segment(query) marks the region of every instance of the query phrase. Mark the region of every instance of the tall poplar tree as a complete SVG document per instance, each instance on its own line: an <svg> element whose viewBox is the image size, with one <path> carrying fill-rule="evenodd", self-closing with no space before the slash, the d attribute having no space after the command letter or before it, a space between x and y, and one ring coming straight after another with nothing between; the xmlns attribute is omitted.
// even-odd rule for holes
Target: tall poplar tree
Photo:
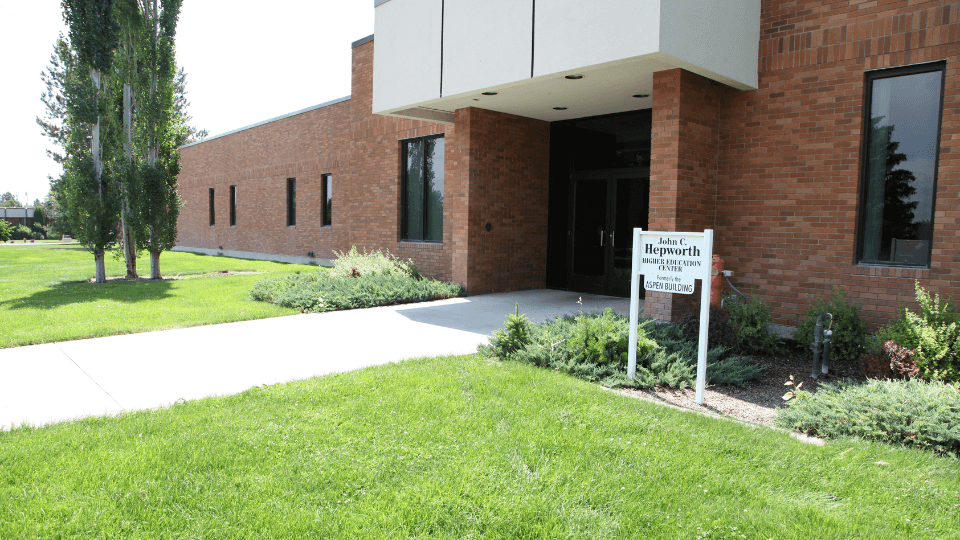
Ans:
<svg viewBox="0 0 960 540"><path fill-rule="evenodd" d="M145 245L151 256L151 279L161 279L159 260L161 253L172 248L176 240L176 223L182 204L176 188L180 165L178 147L184 131L182 124L184 118L178 112L176 105L176 80L177 74L174 43L182 0L138 0L141 6L145 36L145 47L142 61L146 77L140 89L138 100L140 113L138 128L145 160L139 172L142 191L140 214L148 232Z"/></svg>
<svg viewBox="0 0 960 540"><path fill-rule="evenodd" d="M116 242L118 200L113 171L105 166L112 158L111 147L102 143L110 138L112 126L105 80L111 73L114 52L118 45L120 29L115 17L113 0L62 0L64 19L69 29L70 44L76 53L77 69L65 81L67 116L73 125L69 132L68 150L62 179L69 204L67 211L77 239L94 254L96 268L95 281L100 284L106 281L104 258L105 250Z"/></svg>

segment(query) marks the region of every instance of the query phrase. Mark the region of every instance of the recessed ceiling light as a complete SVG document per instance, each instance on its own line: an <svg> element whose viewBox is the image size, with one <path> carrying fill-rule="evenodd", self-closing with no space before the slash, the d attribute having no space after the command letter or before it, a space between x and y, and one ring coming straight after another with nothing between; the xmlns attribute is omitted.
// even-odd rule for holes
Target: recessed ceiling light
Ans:
<svg viewBox="0 0 960 540"><path fill-rule="evenodd" d="M489 96L493 96L498 94L498 92L482 92L482 95Z"/></svg>
<svg viewBox="0 0 960 540"><path fill-rule="evenodd" d="M579 80L583 78L583 76L581 75L576 74L574 75L569 75L565 76L565 79L572 80Z"/></svg>
<svg viewBox="0 0 960 540"><path fill-rule="evenodd" d="M631 97L638 98L646 98L650 97L650 94L636 94Z"/></svg>
<svg viewBox="0 0 960 540"><path fill-rule="evenodd" d="M552 108L555 110L567 110L567 107L556 107Z"/></svg>

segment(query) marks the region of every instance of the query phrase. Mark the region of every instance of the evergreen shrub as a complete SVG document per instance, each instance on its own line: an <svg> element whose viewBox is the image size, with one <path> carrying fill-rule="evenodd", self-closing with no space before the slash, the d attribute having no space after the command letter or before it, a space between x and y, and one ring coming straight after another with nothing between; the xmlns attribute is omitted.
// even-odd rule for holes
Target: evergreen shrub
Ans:
<svg viewBox="0 0 960 540"><path fill-rule="evenodd" d="M660 385L683 389L694 384L696 377L698 344L685 338L682 325L662 325L651 319L641 318L638 331L636 376L633 380L626 379L629 345L629 320L609 309L604 312L562 316L541 324L532 324L520 315L518 307L516 315L510 315L504 329L495 332L488 345L481 346L478 352L484 356L527 363L564 372L589 381L611 386L644 388ZM708 352L707 379L714 384L741 384L760 375L762 367L735 356L728 356L725 347L715 347Z"/></svg>
<svg viewBox="0 0 960 540"><path fill-rule="evenodd" d="M5 220L0 220L0 242L5 242L11 239L13 228L11 224Z"/></svg>
<svg viewBox="0 0 960 540"><path fill-rule="evenodd" d="M728 297L723 305L728 309L730 323L734 330L736 337L736 343L735 352L747 355L776 355L782 353L784 348L783 342L779 335L770 331L770 325L774 322L768 307L759 295L751 295L746 299L735 297Z"/></svg>
<svg viewBox="0 0 960 540"><path fill-rule="evenodd" d="M733 350L737 345L737 335L734 327L731 322L730 313L726 308L711 304L709 308L708 339L708 348L723 347ZM688 312L681 318L680 323L683 327L685 338L698 344L699 338L700 312L699 308Z"/></svg>
<svg viewBox="0 0 960 540"><path fill-rule="evenodd" d="M814 333L816 320L818 316L824 313L831 313L834 318L831 326L828 322L824 322L824 329L831 328L833 332L832 336L830 354L830 361L838 363L857 363L867 346L867 327L860 317L861 306L849 302L844 295L842 289L838 289L828 301L818 297L799 322L794 337L797 343L808 355L812 356L812 346L814 342Z"/></svg>
<svg viewBox="0 0 960 540"><path fill-rule="evenodd" d="M960 394L957 387L938 382L870 379L863 385L852 385L840 382L822 385L815 394L801 390L795 391L795 398L788 402L788 407L779 410L775 422L781 427L824 438L854 437L897 445L927 449L939 454L960 457Z"/></svg>
<svg viewBox="0 0 960 540"><path fill-rule="evenodd" d="M330 277L324 270L318 272L289 274L278 278L270 278L258 281L251 292L251 297L256 300L271 302L282 306L295 308L303 312L321 312L417 302L450 298L462 295L463 291L460 285L409 276L387 275L372 275L349 278Z"/></svg>

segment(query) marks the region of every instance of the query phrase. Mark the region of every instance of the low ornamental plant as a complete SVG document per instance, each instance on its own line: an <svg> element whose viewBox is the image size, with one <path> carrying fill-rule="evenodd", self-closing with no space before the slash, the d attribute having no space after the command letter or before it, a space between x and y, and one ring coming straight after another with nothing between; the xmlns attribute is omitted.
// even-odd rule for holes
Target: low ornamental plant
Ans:
<svg viewBox="0 0 960 540"><path fill-rule="evenodd" d="M404 261L391 254L388 249L385 253L380 250L368 252L365 249L362 253L353 245L348 252L334 252L336 256L333 267L329 271L330 277L356 277L378 275L387 275L419 277L418 269L411 259Z"/></svg>
<svg viewBox="0 0 960 540"><path fill-rule="evenodd" d="M601 313L581 313L575 316L564 316L539 324L530 323L517 307L516 313L509 315L504 329L494 332L489 345L482 345L478 352L484 356L526 363L567 373L588 381L616 387L651 387L659 385L682 389L694 385L696 374L698 343L686 339L683 325L660 325L654 319L642 318L638 328L637 361L635 379L626 379L629 345L629 320L609 309ZM725 346L709 349L707 375L710 383L738 385L755 378L761 373L762 367L737 356L729 355Z"/></svg>
<svg viewBox="0 0 960 540"><path fill-rule="evenodd" d="M779 409L775 421L778 426L815 436L827 438L852 437L898 445L925 449L941 454L960 457L960 392L957 387L939 382L870 379L861 386L840 382L821 385L816 394L797 389L793 390L794 397L784 409Z"/></svg>
<svg viewBox="0 0 960 540"><path fill-rule="evenodd" d="M899 360L899 368L891 368L904 374L931 381L941 381L951 383L960 383L960 315L950 303L941 300L939 294L932 297L916 282L915 287L918 310L914 312L905 307L901 308L900 318L892 325L881 329L877 334L877 339L886 342L891 342L903 349L909 350L912 354L907 358L906 353L898 350L897 358L891 357L890 361Z"/></svg>
<svg viewBox="0 0 960 540"><path fill-rule="evenodd" d="M770 326L773 322L773 318L767 305L759 295L751 295L746 298L732 296L725 299L724 306L729 314L729 321L735 332L736 341L735 352L746 355L765 355L770 356L782 353L784 349L783 341L780 336L770 330Z"/></svg>
<svg viewBox="0 0 960 540"><path fill-rule="evenodd" d="M800 320L794 338L797 343L807 354L812 356L812 346L814 342L815 323L818 316L824 313L830 313L833 317L832 324L824 323L824 330L829 326L833 333L831 343L830 358L832 362L851 364L856 364L867 347L867 327L860 317L861 306L850 302L846 298L842 289L838 289L828 301L818 297Z"/></svg>

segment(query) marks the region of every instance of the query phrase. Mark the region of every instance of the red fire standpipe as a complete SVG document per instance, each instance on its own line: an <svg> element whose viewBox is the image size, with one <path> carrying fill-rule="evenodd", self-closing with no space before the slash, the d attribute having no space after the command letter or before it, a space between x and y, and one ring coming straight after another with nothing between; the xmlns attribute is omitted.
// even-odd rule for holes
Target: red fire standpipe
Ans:
<svg viewBox="0 0 960 540"><path fill-rule="evenodd" d="M711 305L719 307L721 306L721 302L722 284L721 277L724 267L724 260L714 253L712 260L711 285Z"/></svg>

